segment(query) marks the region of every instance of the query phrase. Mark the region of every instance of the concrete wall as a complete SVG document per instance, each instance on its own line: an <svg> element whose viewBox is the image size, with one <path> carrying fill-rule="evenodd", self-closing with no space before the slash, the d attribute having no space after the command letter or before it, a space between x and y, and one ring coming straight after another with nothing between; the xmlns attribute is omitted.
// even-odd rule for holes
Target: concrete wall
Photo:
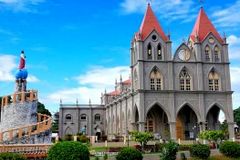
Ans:
<svg viewBox="0 0 240 160"><path fill-rule="evenodd" d="M38 122L37 121L37 101L35 101L31 102L17 103L13 104L13 103L3 107L1 110L1 118L0 127L0 131L4 131L8 130L12 128L17 128L23 126L24 126Z"/></svg>

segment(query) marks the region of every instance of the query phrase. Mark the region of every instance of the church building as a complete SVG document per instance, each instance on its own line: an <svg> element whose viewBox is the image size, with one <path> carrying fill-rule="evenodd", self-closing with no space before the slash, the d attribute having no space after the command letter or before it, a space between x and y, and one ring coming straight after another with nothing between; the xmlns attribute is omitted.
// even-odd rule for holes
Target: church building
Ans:
<svg viewBox="0 0 240 160"><path fill-rule="evenodd" d="M120 82L116 82L114 91L102 94L101 99L101 104L94 107L90 103L82 108L75 104L70 105L64 104L60 104L60 111L59 130L61 138L67 133L75 134L81 131L84 126L89 129L85 134L92 135L100 134L108 135L108 139L116 135L127 135L129 131L137 130L140 131L148 131L165 139L183 139L181 140L195 139L198 133L205 130L215 130L219 129L219 115L221 110L224 114L228 124L229 138L234 138L234 126L232 104L232 93L230 79L228 45L226 41L226 37L221 37L201 6L200 10L194 26L187 42L183 42L172 54L172 43L169 35L165 34L161 26L153 12L149 3L142 22L138 31L134 35L131 42L130 64L131 72L130 79L124 81L120 77ZM82 119L80 112L84 110L86 118ZM96 119L101 121L96 123ZM85 121L85 125L81 125Z"/></svg>

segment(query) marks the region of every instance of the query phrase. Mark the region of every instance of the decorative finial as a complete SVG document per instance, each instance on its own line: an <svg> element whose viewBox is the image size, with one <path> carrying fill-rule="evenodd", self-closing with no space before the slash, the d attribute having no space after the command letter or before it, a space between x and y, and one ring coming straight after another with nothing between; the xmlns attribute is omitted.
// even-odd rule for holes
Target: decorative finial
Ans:
<svg viewBox="0 0 240 160"><path fill-rule="evenodd" d="M122 83L122 75L120 73L120 83Z"/></svg>
<svg viewBox="0 0 240 160"><path fill-rule="evenodd" d="M117 85L117 77L115 80L115 85Z"/></svg>
<svg viewBox="0 0 240 160"><path fill-rule="evenodd" d="M107 94L107 92L106 87L104 93Z"/></svg>
<svg viewBox="0 0 240 160"><path fill-rule="evenodd" d="M78 98L76 98L76 103L78 106Z"/></svg>
<svg viewBox="0 0 240 160"><path fill-rule="evenodd" d="M225 44L227 43L227 39L226 34L227 33L223 32L223 40Z"/></svg>
<svg viewBox="0 0 240 160"><path fill-rule="evenodd" d="M91 105L91 99L89 97L89 105Z"/></svg>
<svg viewBox="0 0 240 160"><path fill-rule="evenodd" d="M170 29L168 27L168 33L167 35L169 42L171 37L170 34Z"/></svg>
<svg viewBox="0 0 240 160"><path fill-rule="evenodd" d="M62 99L60 97L60 106L62 103Z"/></svg>

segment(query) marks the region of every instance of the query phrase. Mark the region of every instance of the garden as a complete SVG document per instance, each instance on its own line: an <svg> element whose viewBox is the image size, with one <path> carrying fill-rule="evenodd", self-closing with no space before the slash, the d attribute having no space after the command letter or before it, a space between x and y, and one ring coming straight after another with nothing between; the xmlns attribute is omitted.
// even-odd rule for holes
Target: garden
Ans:
<svg viewBox="0 0 240 160"><path fill-rule="evenodd" d="M180 144L180 145L173 141L169 141L165 143L156 143L149 145L148 142L153 140L153 136L152 133L146 132L132 132L131 135L133 140L139 143L139 145L135 145L128 147L124 146L112 147L94 147L90 145L89 140L85 135L78 135L74 142L73 136L69 135L65 136L64 140L62 140L56 143L49 149L48 153L47 160L105 160L109 159L114 160L143 160L144 158L154 160L193 160L235 160L240 159L240 144L236 142L228 141L224 141L224 135L219 131L205 131L200 133L199 138L207 140L208 144L195 143L195 144L184 145ZM14 153L0 153L0 160L26 160L26 158L22 155ZM217 154L211 154L211 148L214 146L211 144L215 144Z"/></svg>

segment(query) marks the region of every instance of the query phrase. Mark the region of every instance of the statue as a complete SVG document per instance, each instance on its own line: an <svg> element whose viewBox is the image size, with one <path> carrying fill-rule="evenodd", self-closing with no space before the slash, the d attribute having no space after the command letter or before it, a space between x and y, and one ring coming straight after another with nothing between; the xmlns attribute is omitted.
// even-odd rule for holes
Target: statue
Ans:
<svg viewBox="0 0 240 160"><path fill-rule="evenodd" d="M25 68L25 61L26 55L25 57L24 51L21 51L20 60L19 66L19 70L21 70Z"/></svg>
<svg viewBox="0 0 240 160"><path fill-rule="evenodd" d="M28 73L25 67L26 61L26 57L23 50L22 52L21 50L20 59L18 70L15 76L16 80L16 92L25 92L26 90L27 81L26 80L28 76Z"/></svg>

